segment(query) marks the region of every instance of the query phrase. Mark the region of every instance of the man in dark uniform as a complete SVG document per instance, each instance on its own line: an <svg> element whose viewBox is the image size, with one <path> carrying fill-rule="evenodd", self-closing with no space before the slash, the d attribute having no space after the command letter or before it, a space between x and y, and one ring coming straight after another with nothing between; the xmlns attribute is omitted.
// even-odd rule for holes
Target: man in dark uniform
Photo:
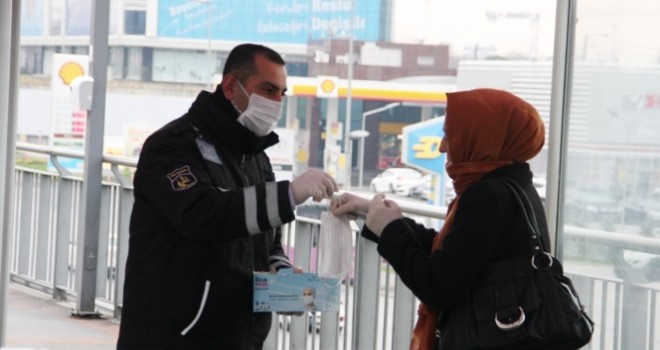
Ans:
<svg viewBox="0 0 660 350"><path fill-rule="evenodd" d="M277 143L279 138L272 130L280 117L282 99L286 90L285 62L278 53L262 45L244 44L236 47L229 54L224 69L222 82L213 93L202 91L186 115L171 122L150 136L143 146L134 180L135 201L130 222L130 237L118 349L260 349L270 329L271 313L252 313L252 280L254 271L271 271L291 266L282 248L279 226L294 219L294 207L311 197L318 201L338 190L334 179L322 171L310 169L290 181L276 181L264 149Z"/></svg>

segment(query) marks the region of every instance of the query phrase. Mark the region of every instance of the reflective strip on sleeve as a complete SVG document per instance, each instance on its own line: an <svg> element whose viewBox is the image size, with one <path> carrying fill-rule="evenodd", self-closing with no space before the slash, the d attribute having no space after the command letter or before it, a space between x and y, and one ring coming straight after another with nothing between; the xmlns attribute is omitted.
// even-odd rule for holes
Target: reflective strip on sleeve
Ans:
<svg viewBox="0 0 660 350"><path fill-rule="evenodd" d="M257 215L257 207L256 188L253 186L249 187L244 187L245 219L247 229L250 234L256 234L261 232L258 222Z"/></svg>
<svg viewBox="0 0 660 350"><path fill-rule="evenodd" d="M278 270L279 268L286 267L292 267L292 265L286 257L282 255L271 255L269 258L269 265L271 269L273 269Z"/></svg>
<svg viewBox="0 0 660 350"><path fill-rule="evenodd" d="M275 262L277 263L270 264L270 268L276 270L277 270L284 267L292 267L292 265L291 264L280 261Z"/></svg>
<svg viewBox="0 0 660 350"><path fill-rule="evenodd" d="M265 184L266 186L266 208L269 222L272 228L277 227L283 225L279 214L278 195L278 191L277 182L269 182Z"/></svg>

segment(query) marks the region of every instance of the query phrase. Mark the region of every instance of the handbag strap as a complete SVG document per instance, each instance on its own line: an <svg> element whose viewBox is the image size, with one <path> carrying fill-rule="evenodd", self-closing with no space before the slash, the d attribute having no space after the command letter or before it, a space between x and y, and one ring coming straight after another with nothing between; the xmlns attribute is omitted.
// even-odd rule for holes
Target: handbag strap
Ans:
<svg viewBox="0 0 660 350"><path fill-rule="evenodd" d="M536 267L534 257L541 254L546 254L550 260L550 266L552 263L552 256L547 253L542 249L543 245L541 238L541 234L531 202L525 191L518 182L510 178L503 177L498 179L502 181L512 192L518 204L522 210L530 235L530 247L532 250L532 264Z"/></svg>

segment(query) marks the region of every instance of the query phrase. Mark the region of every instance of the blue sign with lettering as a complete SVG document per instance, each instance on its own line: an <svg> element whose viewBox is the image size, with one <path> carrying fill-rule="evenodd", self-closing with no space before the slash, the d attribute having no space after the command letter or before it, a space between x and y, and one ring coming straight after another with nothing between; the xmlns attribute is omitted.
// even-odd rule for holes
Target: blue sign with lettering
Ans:
<svg viewBox="0 0 660 350"><path fill-rule="evenodd" d="M286 0L276 1L244 0L240 2L225 0L160 0L158 12L158 36L162 37L206 39L210 37L215 40L272 42L287 43L306 43L308 39L339 38L350 38L351 29L354 37L359 40L372 41L379 41L381 0L367 0L355 1L354 18L350 0Z"/></svg>
<svg viewBox="0 0 660 350"><path fill-rule="evenodd" d="M445 171L445 155L439 151L440 144L444 135L443 127L444 123L444 117L441 117L403 127L402 136L402 162L407 165L411 166L436 175L442 175Z"/></svg>

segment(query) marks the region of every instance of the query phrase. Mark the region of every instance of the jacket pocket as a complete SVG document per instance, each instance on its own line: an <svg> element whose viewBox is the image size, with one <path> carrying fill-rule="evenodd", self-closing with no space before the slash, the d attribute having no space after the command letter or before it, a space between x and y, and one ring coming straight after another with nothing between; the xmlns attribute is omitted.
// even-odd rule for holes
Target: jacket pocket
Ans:
<svg viewBox="0 0 660 350"><path fill-rule="evenodd" d="M210 281L206 280L205 283L204 289L199 307L195 316L193 320L181 331L181 335L184 336L193 329L199 320L204 310L207 300L210 288Z"/></svg>

